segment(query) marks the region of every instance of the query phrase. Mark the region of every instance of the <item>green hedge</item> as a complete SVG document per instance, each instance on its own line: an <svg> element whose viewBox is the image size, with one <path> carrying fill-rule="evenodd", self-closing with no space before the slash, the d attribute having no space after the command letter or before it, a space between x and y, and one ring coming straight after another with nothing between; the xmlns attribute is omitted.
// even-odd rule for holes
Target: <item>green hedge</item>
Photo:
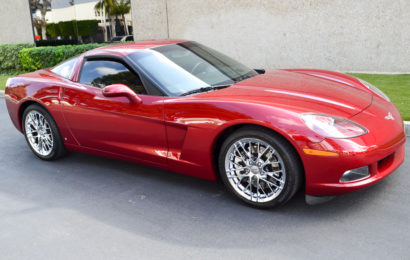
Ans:
<svg viewBox="0 0 410 260"><path fill-rule="evenodd" d="M20 51L18 55L19 59L21 63L21 68L27 72L50 67L54 66L59 63L69 58L82 53L89 50L107 45L108 44L104 44L90 43L92 44L74 45L69 45L53 46L43 47L25 48Z"/></svg>
<svg viewBox="0 0 410 260"><path fill-rule="evenodd" d="M46 29L48 36L49 34L52 38L56 38L61 35L59 26L57 25L59 24L53 23L47 23L46 25Z"/></svg>
<svg viewBox="0 0 410 260"><path fill-rule="evenodd" d="M17 73L22 70L22 67L21 62L18 55L20 51L24 48L31 48L35 46L34 44L0 44L0 73L11 74Z"/></svg>
<svg viewBox="0 0 410 260"><path fill-rule="evenodd" d="M97 20L79 20L81 21L76 21L76 25L78 29L78 35L83 36L90 36L96 34L98 29L98 25L99 21Z"/></svg>
<svg viewBox="0 0 410 260"><path fill-rule="evenodd" d="M58 36L71 37L84 36L88 36L96 34L97 32L99 20L72 20L70 21L64 21L57 23L47 23L46 28L48 34L53 38L57 38Z"/></svg>

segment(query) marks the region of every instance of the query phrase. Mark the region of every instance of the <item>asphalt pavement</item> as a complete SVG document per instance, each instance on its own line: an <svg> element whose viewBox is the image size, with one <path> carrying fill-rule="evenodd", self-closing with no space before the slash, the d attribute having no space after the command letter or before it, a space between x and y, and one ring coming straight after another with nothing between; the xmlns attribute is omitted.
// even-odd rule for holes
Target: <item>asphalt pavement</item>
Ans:
<svg viewBox="0 0 410 260"><path fill-rule="evenodd" d="M136 164L77 153L71 153L63 159L53 162L44 162L35 157L26 144L23 135L16 130L10 121L3 99L0 101L0 259L191 259L410 259L410 156L406 155L406 161L399 169L383 181L364 190L340 196L329 202L314 206L307 205L301 192L284 207L272 210L258 210L247 206L232 198L220 183L210 182ZM406 149L410 152L410 143L406 142Z"/></svg>

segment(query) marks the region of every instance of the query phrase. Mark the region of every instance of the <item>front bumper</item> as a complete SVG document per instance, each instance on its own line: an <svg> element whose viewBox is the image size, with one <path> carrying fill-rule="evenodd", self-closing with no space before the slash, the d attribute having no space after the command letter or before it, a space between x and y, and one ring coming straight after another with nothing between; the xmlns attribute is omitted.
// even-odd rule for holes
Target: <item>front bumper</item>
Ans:
<svg viewBox="0 0 410 260"><path fill-rule="evenodd" d="M325 157L308 155L304 154L302 160L305 167L306 181L306 195L328 196L346 193L358 190L369 186L379 181L387 176L397 169L404 160L404 144L406 139L401 117L397 109L392 104L375 97L371 106L364 111L350 119L366 127L370 132L360 137L345 139L326 139L318 143L305 144L306 148L333 152L339 155L336 157ZM368 165L370 175L366 178L355 181L347 182L341 182L340 179L344 172L353 169L362 167ZM388 120L384 117L390 112L393 116L394 120Z"/></svg>
<svg viewBox="0 0 410 260"><path fill-rule="evenodd" d="M306 177L306 194L311 195L333 195L346 193L358 190L369 186L381 180L390 174L399 167L404 160L404 139L403 142L399 145L386 152L387 156L383 157L377 156L373 153L367 153L363 156L359 156L351 155L344 158L339 158L339 162L327 162L331 165L324 167L329 168L337 167L338 169L333 169L329 172L321 170L316 172L314 177ZM345 182L340 182L340 178L345 171L355 168L357 164L364 166L369 166L370 174L367 178L361 179L357 181ZM328 164L322 162L321 165Z"/></svg>

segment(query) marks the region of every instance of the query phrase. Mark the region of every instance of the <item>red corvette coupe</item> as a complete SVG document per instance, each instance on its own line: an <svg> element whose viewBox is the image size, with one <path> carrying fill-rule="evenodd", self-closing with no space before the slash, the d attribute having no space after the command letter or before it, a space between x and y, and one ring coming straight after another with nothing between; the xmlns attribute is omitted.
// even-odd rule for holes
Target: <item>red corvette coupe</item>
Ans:
<svg viewBox="0 0 410 260"><path fill-rule="evenodd" d="M88 153L142 163L209 180L221 179L231 193L251 205L264 208L285 204L302 185L308 198L334 195L353 191L369 186L390 174L403 162L405 136L401 116L388 97L371 84L341 73L319 70L253 70L216 51L195 42L179 40L158 40L123 44L94 49L51 68L17 76L8 80L5 93L7 107L12 121L18 130L22 132L35 155L44 160L54 160L64 155L67 150Z"/></svg>

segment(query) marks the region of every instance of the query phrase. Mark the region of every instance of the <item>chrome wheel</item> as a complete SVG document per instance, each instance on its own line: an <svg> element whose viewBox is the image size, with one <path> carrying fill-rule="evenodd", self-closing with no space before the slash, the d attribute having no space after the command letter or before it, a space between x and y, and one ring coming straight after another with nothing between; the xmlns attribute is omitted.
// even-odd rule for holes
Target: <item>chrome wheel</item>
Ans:
<svg viewBox="0 0 410 260"><path fill-rule="evenodd" d="M30 145L35 152L42 156L47 156L51 153L53 149L54 141L52 131L49 123L43 114L35 110L31 110L25 117L25 134Z"/></svg>
<svg viewBox="0 0 410 260"><path fill-rule="evenodd" d="M234 142L229 148L225 157L225 170L229 183L232 187L239 195L248 200L254 202L268 202L277 198L284 188L286 180L286 171L284 163L279 153L270 145L265 141L255 138L243 138Z"/></svg>

